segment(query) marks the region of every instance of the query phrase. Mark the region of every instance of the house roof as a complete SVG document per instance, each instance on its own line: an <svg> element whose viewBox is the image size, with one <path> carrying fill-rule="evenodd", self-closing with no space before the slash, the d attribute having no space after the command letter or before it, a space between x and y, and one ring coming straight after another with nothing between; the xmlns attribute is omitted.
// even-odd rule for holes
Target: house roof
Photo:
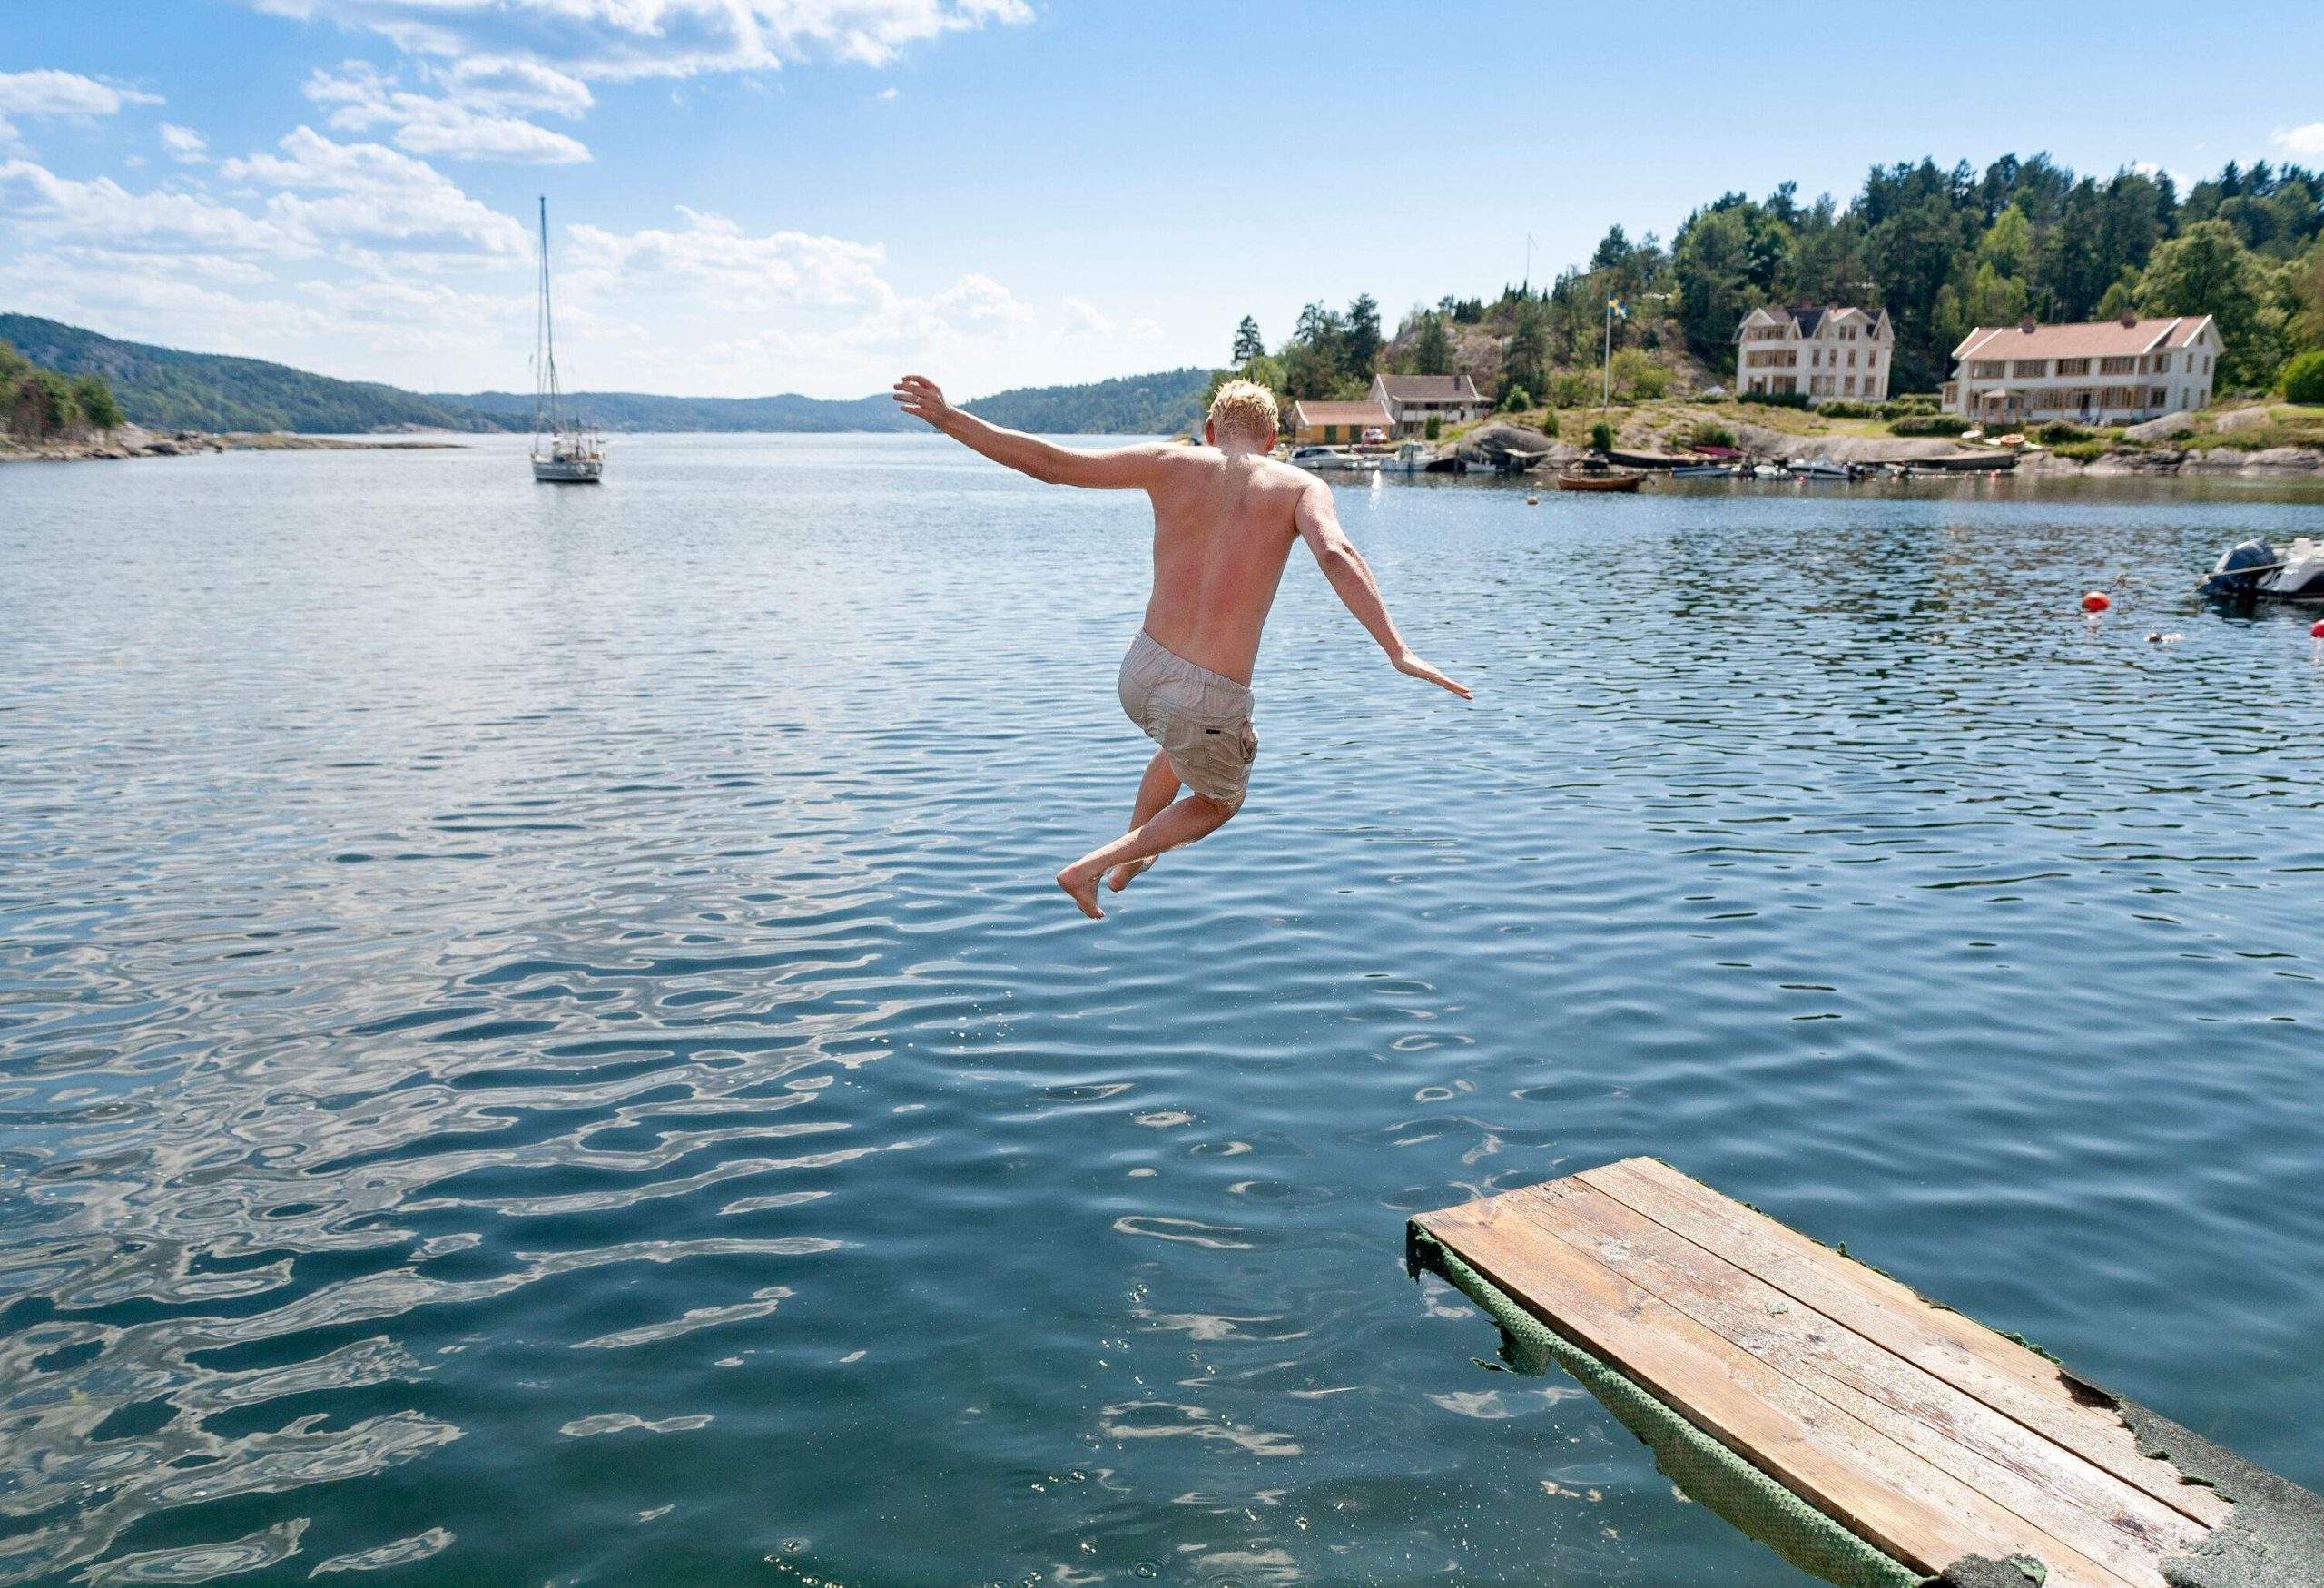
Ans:
<svg viewBox="0 0 2324 1588"><path fill-rule="evenodd" d="M2121 320L2035 326L2030 332L2018 326L1980 326L1972 330L1953 350L1955 360L2004 360L2125 356L2185 347L2211 324L2211 316L2138 319L2126 325Z"/></svg>
<svg viewBox="0 0 2324 1588"><path fill-rule="evenodd" d="M1388 427L1391 422L1388 413L1381 404L1372 401L1300 401L1294 404L1295 423L1301 426L1326 425Z"/></svg>
<svg viewBox="0 0 2324 1588"><path fill-rule="evenodd" d="M1755 321L1778 324L1787 319L1791 321L1798 337L1807 339L1815 337L1828 320L1834 321L1855 316L1876 327L1886 320L1886 310L1867 310L1852 306L1806 306L1787 310L1755 309L1739 322L1734 340L1740 341L1744 329Z"/></svg>
<svg viewBox="0 0 2324 1588"><path fill-rule="evenodd" d="M1402 401L1478 401L1482 397L1468 375L1382 375L1376 377L1384 394L1391 399Z"/></svg>

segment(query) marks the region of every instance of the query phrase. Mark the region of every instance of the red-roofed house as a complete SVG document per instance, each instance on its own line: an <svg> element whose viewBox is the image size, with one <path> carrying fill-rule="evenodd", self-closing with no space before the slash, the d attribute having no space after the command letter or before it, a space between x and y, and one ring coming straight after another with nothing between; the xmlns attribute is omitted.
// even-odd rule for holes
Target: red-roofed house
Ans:
<svg viewBox="0 0 2324 1588"><path fill-rule="evenodd" d="M2041 326L2030 319L2008 327L1977 327L1955 348L1955 377L1943 387L1944 407L1966 418L2007 424L2060 419L2107 424L2134 422L2175 411L2198 409L2209 405L2221 340L2211 316L2143 319L2127 314L2116 321Z"/></svg>
<svg viewBox="0 0 2324 1588"><path fill-rule="evenodd" d="M1423 434L1430 418L1447 424L1472 424L1483 416L1487 405L1468 374L1452 375L1375 375L1368 396L1390 414L1396 435L1409 437Z"/></svg>
<svg viewBox="0 0 2324 1588"><path fill-rule="evenodd" d="M1392 432L1392 421L1385 408L1374 401L1299 401L1293 404L1293 439L1296 445L1354 445L1369 440L1375 443L1384 441Z"/></svg>

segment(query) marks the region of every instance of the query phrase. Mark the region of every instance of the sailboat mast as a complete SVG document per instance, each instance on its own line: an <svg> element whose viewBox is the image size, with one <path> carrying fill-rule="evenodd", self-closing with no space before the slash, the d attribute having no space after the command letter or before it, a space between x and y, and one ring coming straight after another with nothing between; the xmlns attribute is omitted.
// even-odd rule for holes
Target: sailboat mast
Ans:
<svg viewBox="0 0 2324 1588"><path fill-rule="evenodd" d="M539 319L540 330L538 355L542 362L543 390L537 397L537 428L540 416L539 409L545 401L548 432L553 436L563 429L559 389L555 359L553 312L545 194L539 197L540 301Z"/></svg>

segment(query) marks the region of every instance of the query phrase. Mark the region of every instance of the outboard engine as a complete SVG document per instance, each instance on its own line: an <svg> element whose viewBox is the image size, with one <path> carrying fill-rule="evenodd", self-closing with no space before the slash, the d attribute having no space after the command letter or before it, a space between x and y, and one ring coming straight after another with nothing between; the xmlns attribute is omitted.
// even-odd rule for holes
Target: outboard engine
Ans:
<svg viewBox="0 0 2324 1588"><path fill-rule="evenodd" d="M2260 594L2262 579L2282 566L2283 560L2270 543L2254 538L2238 545L2225 552L2200 589L2205 596L2229 599L2250 599Z"/></svg>
<svg viewBox="0 0 2324 1588"><path fill-rule="evenodd" d="M2297 602L2324 601L2324 547L2303 537L2296 539L2292 547L2280 554L2281 567L2260 577L2258 593L2269 599Z"/></svg>

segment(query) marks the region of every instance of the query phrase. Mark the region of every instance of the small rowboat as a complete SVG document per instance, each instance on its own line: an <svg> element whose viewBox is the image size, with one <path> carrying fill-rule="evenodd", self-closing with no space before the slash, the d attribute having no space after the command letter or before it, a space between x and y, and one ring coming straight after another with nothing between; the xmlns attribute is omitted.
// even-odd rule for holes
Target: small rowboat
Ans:
<svg viewBox="0 0 2324 1588"><path fill-rule="evenodd" d="M1592 454L1563 469L1557 477L1557 486L1560 490L1636 492L1646 477L1641 470L1613 466L1601 456Z"/></svg>

